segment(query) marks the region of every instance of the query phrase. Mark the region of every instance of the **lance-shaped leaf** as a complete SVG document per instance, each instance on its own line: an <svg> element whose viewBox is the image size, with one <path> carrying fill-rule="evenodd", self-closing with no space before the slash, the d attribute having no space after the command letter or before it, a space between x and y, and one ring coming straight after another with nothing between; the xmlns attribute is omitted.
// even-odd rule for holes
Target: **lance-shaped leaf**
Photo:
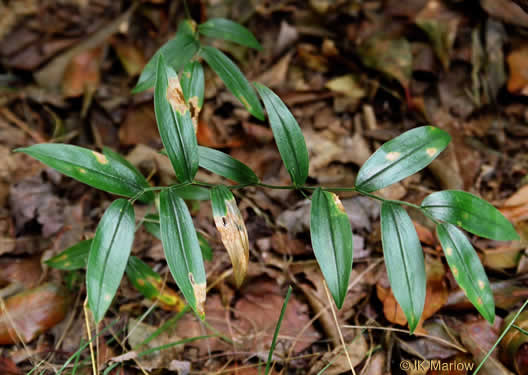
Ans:
<svg viewBox="0 0 528 375"><path fill-rule="evenodd" d="M165 43L151 58L144 68L140 76L137 84L131 93L138 93L154 86L156 79L156 73L157 61L160 55L163 55L168 63L175 71L179 71L195 54L198 51L199 45L198 41L194 35L193 28L195 28L194 21L188 20L184 20L180 25L174 38Z"/></svg>
<svg viewBox="0 0 528 375"><path fill-rule="evenodd" d="M142 192L144 188L150 187L145 178L136 170L131 168L117 159L88 149L72 145L64 144L38 144L25 148L19 148L16 151L25 153L60 172L81 182L104 191L115 194L129 197L133 197ZM143 194L140 200L147 202L152 198L149 194Z"/></svg>
<svg viewBox="0 0 528 375"><path fill-rule="evenodd" d="M407 319L410 331L414 331L420 319L424 306L426 290L426 277L423 252L414 226L407 212L400 205L384 202L381 209L381 220L382 244L388 277L393 294L400 305Z"/></svg>
<svg viewBox="0 0 528 375"><path fill-rule="evenodd" d="M239 183L244 184L254 184L259 182L259 179L251 169L243 163L227 154L223 152L214 149L201 146L198 146L199 156L199 166L211 172Z"/></svg>
<svg viewBox="0 0 528 375"><path fill-rule="evenodd" d="M338 308L342 307L347 291L350 275L352 269L353 253L353 238L350 221L337 195L321 190L319 187L312 196L310 227L311 240L313 249L318 263L331 293Z"/></svg>
<svg viewBox="0 0 528 375"><path fill-rule="evenodd" d="M143 224L146 230L155 237L161 240L161 234L159 220L159 215L155 214L147 214ZM209 261L212 260L212 249L207 240L200 232L197 232L197 237L199 242L200 250L201 248L203 258Z"/></svg>
<svg viewBox="0 0 528 375"><path fill-rule="evenodd" d="M201 34L209 37L223 39L242 45L259 50L262 50L261 46L251 31L238 23L232 21L224 18L213 18L198 26L198 32Z"/></svg>
<svg viewBox="0 0 528 375"><path fill-rule="evenodd" d="M356 186L359 190L367 192L372 192L383 188L399 181L419 171L424 168L434 160L447 146L451 138L449 134L442 130L431 126L422 126L406 132L382 145L365 163L361 168L358 174L356 182Z"/></svg>
<svg viewBox="0 0 528 375"><path fill-rule="evenodd" d="M164 283L160 275L156 272L147 264L140 259L134 256L131 256L128 261L126 272L128 278L137 290L144 296L149 299L158 301L164 309L174 311L180 311L184 308L185 304L176 292L166 285Z"/></svg>
<svg viewBox="0 0 528 375"><path fill-rule="evenodd" d="M435 218L461 227L467 231L482 237L492 239L505 241L510 240L518 240L519 237L511 223L493 206L484 200L472 194L463 191L451 190L446 190L433 193L426 197L421 206Z"/></svg>
<svg viewBox="0 0 528 375"><path fill-rule="evenodd" d="M197 142L189 108L185 102L178 78L174 70L166 66L163 56L160 56L158 60L157 78L155 87L154 100L155 113L159 131L162 141L177 177L180 182L191 182L197 172L198 166L198 155Z"/></svg>
<svg viewBox="0 0 528 375"><path fill-rule="evenodd" d="M47 260L45 263L51 267L63 270L68 270L70 271L80 269L84 269L86 266L88 257L92 242L92 238L88 240L80 241L80 242L72 246L55 256Z"/></svg>
<svg viewBox="0 0 528 375"><path fill-rule="evenodd" d="M206 297L206 277L204 268L203 259L198 240L191 216L183 199L170 190L163 190L160 194L160 220L161 238L165 254L169 268L178 286L188 303L197 313L203 320L204 316L204 305Z"/></svg>
<svg viewBox="0 0 528 375"><path fill-rule="evenodd" d="M269 119L276 143L284 163L295 185L303 185L308 175L309 164L307 147L301 130L297 122L287 107L279 97L271 90L262 84L256 83L255 85L264 103Z"/></svg>
<svg viewBox="0 0 528 375"><path fill-rule="evenodd" d="M233 94L245 107L252 115L261 120L264 120L264 115L262 107L258 98L254 90L238 67L222 52L216 48L207 46L203 46L201 49L199 54L218 75Z"/></svg>
<svg viewBox="0 0 528 375"><path fill-rule="evenodd" d="M472 245L463 232L453 225L448 223L441 223L436 228L437 234L445 254L446 259L457 282L471 302L486 320L493 324L495 317L495 308L492 291L484 269L480 260Z"/></svg>
<svg viewBox="0 0 528 375"><path fill-rule="evenodd" d="M231 260L233 268L233 273L236 285L240 287L244 280L246 274L249 261L249 244L247 230L242 216L236 203L234 196L228 188L222 185L211 188L211 201L214 221L217 229L220 233L222 241L227 250Z"/></svg>
<svg viewBox="0 0 528 375"><path fill-rule="evenodd" d="M109 206L98 225L95 236L93 239L88 259L86 278L88 301L96 322L101 322L116 293L124 273L133 243L135 227L135 217L133 208L129 201L122 199L117 199Z"/></svg>

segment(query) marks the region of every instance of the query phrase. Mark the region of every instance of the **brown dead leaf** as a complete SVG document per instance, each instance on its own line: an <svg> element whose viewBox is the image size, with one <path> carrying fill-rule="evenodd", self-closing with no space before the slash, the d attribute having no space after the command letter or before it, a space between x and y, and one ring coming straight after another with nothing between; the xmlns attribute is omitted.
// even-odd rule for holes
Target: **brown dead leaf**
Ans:
<svg viewBox="0 0 528 375"><path fill-rule="evenodd" d="M445 70L448 70L453 47L457 32L458 25L460 22L460 15L447 8L443 2L439 0L429 0L425 8L420 11L416 17L415 22L428 36L435 52Z"/></svg>
<svg viewBox="0 0 528 375"><path fill-rule="evenodd" d="M131 356L135 353L165 345L182 339L171 330L162 332L161 334L150 341L146 345L140 346L146 339L158 329L158 327L149 325L141 322L135 319L130 319L128 323L128 340L130 345L135 351L124 354ZM148 355L142 356L137 359L143 367L150 371L163 368L169 368L170 364L173 359L178 357L183 350L183 345L177 345ZM113 358L113 361L117 362L117 359L127 360L124 358Z"/></svg>
<svg viewBox="0 0 528 375"><path fill-rule="evenodd" d="M5 375L21 375L23 374L22 370L19 369L15 363L11 358L2 356L1 358L0 356L0 373L4 374Z"/></svg>
<svg viewBox="0 0 528 375"><path fill-rule="evenodd" d="M84 51L72 58L64 73L62 84L62 92L67 97L77 97L85 94L89 95L95 91L99 85L101 77L100 76L100 63L103 52L103 48L99 47Z"/></svg>
<svg viewBox="0 0 528 375"><path fill-rule="evenodd" d="M42 274L42 270L40 261L40 257L36 256L36 257L21 259L0 258L0 284L6 284L13 283L22 285L26 289L32 288L37 286Z"/></svg>
<svg viewBox="0 0 528 375"><path fill-rule="evenodd" d="M368 346L366 339L360 332L353 339L346 343L348 353L348 357L347 357L342 345L338 346L331 352L327 353L317 362L315 366L311 368L309 373L310 375L317 374L324 368L325 368L324 374L329 375L336 375L345 373L350 371L349 357L353 367L361 363L367 354Z"/></svg>
<svg viewBox="0 0 528 375"><path fill-rule="evenodd" d="M448 290L445 281L445 268L441 260L430 256L426 256L426 273L427 277L426 296L424 308L420 321L417 327L416 332L424 333L425 332L422 326L425 320L432 316L446 304L448 297ZM407 320L402 310L391 291L388 283L388 279L384 278L377 285L377 292L378 298L383 302L383 311L385 316L390 322L402 325L406 324Z"/></svg>
<svg viewBox="0 0 528 375"><path fill-rule="evenodd" d="M42 232L44 237L48 237L60 230L64 224L64 209L66 202L55 195L53 185L48 181L44 180L43 173L24 179L18 183L10 186L10 193L9 200L12 214L15 219L16 227L18 232L22 230L26 224L35 219L38 223L42 225Z"/></svg>
<svg viewBox="0 0 528 375"><path fill-rule="evenodd" d="M243 296L235 305L235 315L239 321L238 326L243 334L238 340L243 340L244 346L262 358L266 358L268 353L284 299L275 282L261 281L247 286L244 291ZM288 303L279 334L275 354L279 358L284 357L289 350L295 339L310 320L309 310L307 305L300 302L293 294ZM292 352L297 353L304 350L321 337L319 333L311 324L307 327L294 344Z"/></svg>
<svg viewBox="0 0 528 375"><path fill-rule="evenodd" d="M146 60L141 50L137 48L134 44L129 41L125 41L121 39L113 39L112 45L116 51L118 57L121 63L129 76L134 76L138 75L146 64Z"/></svg>
<svg viewBox="0 0 528 375"><path fill-rule="evenodd" d="M308 246L302 241L298 239L293 237L290 234L277 231L272 235L271 242L271 247L277 252L284 255L298 255L307 254L312 252Z"/></svg>
<svg viewBox="0 0 528 375"><path fill-rule="evenodd" d="M473 356L475 362L480 363L497 340L500 331L501 319L497 317L493 326L483 319L462 324L460 332L460 338L463 344ZM514 374L503 366L498 359L498 349L495 349L486 361L480 371L481 374L488 375L512 375Z"/></svg>
<svg viewBox="0 0 528 375"><path fill-rule="evenodd" d="M515 94L528 95L528 70L527 66L528 62L528 46L524 46L515 50L508 55L507 60L509 66L509 70L510 74L507 85L508 92Z"/></svg>
<svg viewBox="0 0 528 375"><path fill-rule="evenodd" d="M19 341L19 336L26 343L30 342L40 334L48 330L64 319L69 307L69 298L67 292L62 288L51 283L47 283L37 287L8 298L5 302L5 307L0 316L0 345L11 344Z"/></svg>
<svg viewBox="0 0 528 375"><path fill-rule="evenodd" d="M364 41L360 46L358 52L363 63L367 67L381 72L390 78L398 81L407 92L409 87L412 71L412 58L411 47L409 43L406 39L390 39L389 37L381 35L376 35Z"/></svg>
<svg viewBox="0 0 528 375"><path fill-rule="evenodd" d="M528 353L527 349L528 345L528 336L517 329L512 327L506 334L500 344L500 358L520 375L528 375ZM515 321L515 325L525 330L528 330L528 312L525 311L521 313ZM504 320L501 329L504 330L511 321L516 313L516 311L512 311Z"/></svg>
<svg viewBox="0 0 528 375"><path fill-rule="evenodd" d="M158 130L153 107L151 103L136 106L127 111L126 116L124 121L119 129L119 139L122 144L128 146L143 144L156 148L160 146L161 142Z"/></svg>
<svg viewBox="0 0 528 375"><path fill-rule="evenodd" d="M511 0L481 0L481 5L486 12L492 16L505 22L511 24L524 27L528 27L528 15L516 4Z"/></svg>

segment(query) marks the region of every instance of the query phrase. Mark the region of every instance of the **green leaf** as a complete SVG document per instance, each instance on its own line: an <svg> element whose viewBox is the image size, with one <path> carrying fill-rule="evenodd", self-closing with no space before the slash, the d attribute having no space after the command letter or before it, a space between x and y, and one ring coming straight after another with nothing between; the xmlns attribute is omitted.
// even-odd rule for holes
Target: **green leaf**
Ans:
<svg viewBox="0 0 528 375"><path fill-rule="evenodd" d="M264 115L262 107L258 98L254 90L241 71L223 52L213 47L203 46L200 51L200 55L218 75L233 94L245 107L252 115L261 120L264 120Z"/></svg>
<svg viewBox="0 0 528 375"><path fill-rule="evenodd" d="M204 99L205 83L203 68L199 62L193 61L195 62L190 62L185 65L181 77L181 84L184 97L187 104L193 106L198 113L203 106Z"/></svg>
<svg viewBox="0 0 528 375"><path fill-rule="evenodd" d="M51 267L58 269L71 271L85 268L86 266L89 253L92 242L92 239L81 241L74 245L63 251L57 255L47 260L45 263Z"/></svg>
<svg viewBox="0 0 528 375"><path fill-rule="evenodd" d="M251 31L238 23L232 21L224 18L213 18L198 26L198 32L203 35L213 38L223 39L242 45L259 50L263 49L257 40Z"/></svg>
<svg viewBox="0 0 528 375"><path fill-rule="evenodd" d="M353 238L350 221L337 195L322 190L319 188L312 194L310 228L312 246L318 263L331 293L338 308L342 307L347 291L350 275L352 269L353 253Z"/></svg>
<svg viewBox="0 0 528 375"><path fill-rule="evenodd" d="M212 260L213 255L213 251L205 236L199 232L197 232L197 236L202 254L205 260L210 261Z"/></svg>
<svg viewBox="0 0 528 375"><path fill-rule="evenodd" d="M173 192L185 200L195 200L204 201L210 199L209 193L209 189L204 187L193 185L186 185L188 186L174 187Z"/></svg>
<svg viewBox="0 0 528 375"><path fill-rule="evenodd" d="M356 182L356 186L359 190L367 192L372 192L383 188L399 181L419 171L424 168L434 160L447 146L451 138L449 134L442 130L431 126L422 126L406 132L382 145L365 163L361 168L358 174Z"/></svg>
<svg viewBox="0 0 528 375"><path fill-rule="evenodd" d="M168 63L175 71L179 71L195 55L199 48L199 43L193 34L192 29L192 21L186 20L180 24L180 25L174 38L165 43L151 58L143 70L135 87L131 93L138 93L148 89L154 86L156 79L156 75L157 61L160 55L163 55Z"/></svg>
<svg viewBox="0 0 528 375"><path fill-rule="evenodd" d="M90 186L115 194L129 197L133 197L142 192L144 188L150 187L145 178L136 170L123 163L109 154L108 157L100 153L84 148L72 145L64 144L52 144L38 144L25 148L20 148L14 151L25 153L64 174ZM140 200L147 202L153 198L148 194L143 194Z"/></svg>
<svg viewBox="0 0 528 375"><path fill-rule="evenodd" d="M145 187L150 187L146 179L137 168L133 165L125 158L123 156L107 147L103 147L103 154L113 162L117 163L121 163L124 167L128 168L131 176L135 175L136 180L141 181L141 185L145 185ZM142 194L141 200L148 203L153 201L155 197L154 192L151 191L147 191Z"/></svg>
<svg viewBox="0 0 528 375"><path fill-rule="evenodd" d="M463 191L451 190L446 190L433 193L426 197L422 203L421 206L435 218L461 227L467 231L482 237L501 241L516 240L520 239L513 226L496 208L489 203L474 195Z"/></svg>
<svg viewBox="0 0 528 375"><path fill-rule="evenodd" d="M143 224L146 230L155 237L161 240L161 234L159 220L159 215L155 214L149 214L145 216L145 220ZM211 262L212 258L212 249L207 240L200 232L197 232L197 236L199 243L200 248L202 252L203 258Z"/></svg>
<svg viewBox="0 0 528 375"><path fill-rule="evenodd" d="M88 259L86 279L88 302L97 323L102 320L116 293L124 273L131 250L135 231L135 218L133 208L129 201L122 199L117 199L109 206L98 225L91 247Z"/></svg>
<svg viewBox="0 0 528 375"><path fill-rule="evenodd" d="M179 288L190 305L203 320L204 317L204 306L206 295L206 279L202 255L194 226L189 212L184 200L170 190L163 190L160 194L160 216L161 238L169 268Z"/></svg>
<svg viewBox="0 0 528 375"><path fill-rule="evenodd" d="M137 257L134 256L130 256L126 269L126 273L128 278L136 289L145 297L152 300L157 300L167 307L173 310L181 311L185 305L182 299L172 289L165 285L160 275L156 272L147 264Z"/></svg>
<svg viewBox="0 0 528 375"><path fill-rule="evenodd" d="M410 332L414 331L420 319L424 307L426 291L426 277L423 252L413 224L407 212L400 206L392 203L384 202L381 209L381 221L382 243L387 273L393 294L400 305L408 321Z"/></svg>
<svg viewBox="0 0 528 375"><path fill-rule="evenodd" d="M259 182L259 179L251 169L243 163L223 152L214 149L201 146L198 146L199 156L199 166L211 172L239 183L244 184L254 184Z"/></svg>
<svg viewBox="0 0 528 375"><path fill-rule="evenodd" d="M437 225L436 231L446 257L446 259L457 282L465 293L467 297L486 320L493 324L495 317L495 307L491 288L483 266L478 256L470 242L461 230L448 222Z"/></svg>
<svg viewBox="0 0 528 375"><path fill-rule="evenodd" d="M160 135L179 182L191 182L197 172L198 166L198 155L197 142L189 108L185 103L180 103L175 106L168 101L168 97L180 98L181 94L181 90L176 72L165 65L163 56L160 56L158 60L157 76L154 95L154 105L156 118Z"/></svg>
<svg viewBox="0 0 528 375"><path fill-rule="evenodd" d="M276 143L284 163L295 185L303 185L307 179L309 166L308 153L303 134L297 122L287 107L277 95L271 90L262 84L256 83L255 85L264 103L269 119Z"/></svg>

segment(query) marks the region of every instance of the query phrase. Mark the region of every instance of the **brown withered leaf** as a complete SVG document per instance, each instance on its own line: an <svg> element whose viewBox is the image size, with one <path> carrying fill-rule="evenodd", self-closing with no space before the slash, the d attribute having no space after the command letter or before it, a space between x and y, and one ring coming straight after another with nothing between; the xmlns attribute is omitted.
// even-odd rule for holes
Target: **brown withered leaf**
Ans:
<svg viewBox="0 0 528 375"><path fill-rule="evenodd" d="M246 276L249 260L249 244L248 235L244 219L238 207L235 199L231 195L231 199L224 200L226 211L226 216L213 216L216 227L219 232L223 243L230 257L233 269L233 274L237 288L241 286Z"/></svg>
<svg viewBox="0 0 528 375"><path fill-rule="evenodd" d="M427 255L425 259L427 280L426 296L424 308L419 324L418 322L417 332L423 333L424 329L422 326L424 321L433 315L444 306L448 298L448 290L445 281L445 268L441 260ZM388 279L382 278L378 284L376 289L378 298L383 302L383 311L385 316L390 322L402 325L406 324L407 320L402 310L391 291L388 283Z"/></svg>
<svg viewBox="0 0 528 375"><path fill-rule="evenodd" d="M112 41L112 45L114 48L121 63L129 76L134 76L138 75L146 64L146 60L141 50L137 48L134 44L129 41L125 41L121 39L114 38Z"/></svg>
<svg viewBox="0 0 528 375"><path fill-rule="evenodd" d="M161 146L161 142L158 130L153 107L151 103L135 106L128 110L124 120L119 129L119 139L122 144L128 146L143 144L151 147L158 148Z"/></svg>
<svg viewBox="0 0 528 375"><path fill-rule="evenodd" d="M173 330L164 331L145 345L140 346L146 339L158 329L158 327L146 324L134 319L130 319L128 323L128 341L130 345L135 351L126 353L125 356L133 357L137 353L174 342L182 339L176 335ZM177 345L148 355L142 356L137 359L144 368L150 371L162 368L168 368L172 360L178 357L183 350L183 345ZM122 356L111 359L115 362L118 362L127 358Z"/></svg>
<svg viewBox="0 0 528 375"><path fill-rule="evenodd" d="M22 370L19 369L15 363L11 358L2 356L1 358L0 356L0 373L4 374L5 375L21 375L23 374Z"/></svg>
<svg viewBox="0 0 528 375"><path fill-rule="evenodd" d="M415 22L428 36L435 52L445 70L449 69L450 60L460 18L459 14L454 12L447 8L443 2L439 0L429 0L425 8L421 10L416 17Z"/></svg>
<svg viewBox="0 0 528 375"><path fill-rule="evenodd" d="M467 322L461 325L460 334L460 338L464 346L473 356L474 362L480 363L484 358L497 340L499 335L501 322L501 318L496 318L493 326L483 319L481 319L471 322ZM485 362L479 373L486 375L513 375L498 359L498 349L495 349Z"/></svg>
<svg viewBox="0 0 528 375"><path fill-rule="evenodd" d="M95 91L99 85L101 77L100 74L100 61L103 54L103 48L99 47L97 48L87 50L73 57L65 70L62 83L62 92L67 97L77 97L85 94L89 95Z"/></svg>
<svg viewBox="0 0 528 375"><path fill-rule="evenodd" d="M0 284L4 284L14 283L22 285L25 288L31 288L36 287L42 274L41 262L39 256L22 259L0 258Z"/></svg>
<svg viewBox="0 0 528 375"><path fill-rule="evenodd" d="M70 300L66 290L51 283L47 283L37 287L8 298L5 302L5 309L0 316L0 345L11 344L19 341L19 336L26 343L30 342L40 334L48 330L64 319L70 305Z"/></svg>
<svg viewBox="0 0 528 375"><path fill-rule="evenodd" d="M525 45L520 48L513 51L508 55L507 60L509 67L510 74L507 85L507 88L510 93L515 94L528 95L528 73L526 66L528 63L528 45Z"/></svg>
<svg viewBox="0 0 528 375"><path fill-rule="evenodd" d="M528 351L526 350L528 345L528 336L517 329L512 327L506 334L500 344L500 359L514 369L520 375L528 375ZM518 317L514 324L524 330L528 330L528 312L524 310ZM504 320L501 329L504 330L511 321L516 313L516 311L512 311Z"/></svg>
<svg viewBox="0 0 528 375"><path fill-rule="evenodd" d="M390 78L398 81L406 91L408 90L412 72L412 58L411 47L409 43L406 39L390 39L389 37L381 35L374 35L362 43L359 47L358 52L364 65L370 68L381 72Z"/></svg>
<svg viewBox="0 0 528 375"><path fill-rule="evenodd" d="M280 291L275 282L265 281L259 281L246 286L242 297L235 305L235 315L238 320L238 326L243 334L238 340L242 340L244 346L261 358L267 358L274 332L284 300L284 296ZM321 337L320 333L310 324L294 344L294 340L310 321L310 316L308 306L292 295L287 306L279 334L275 353L279 359L289 352L290 346L294 345L292 352L297 353L306 349Z"/></svg>
<svg viewBox="0 0 528 375"><path fill-rule="evenodd" d="M23 179L18 183L10 186L10 193L9 200L12 213L15 219L16 227L18 232L22 230L26 224L35 219L38 223L42 225L42 232L44 237L48 237L60 230L63 227L65 219L63 213L66 202L55 195L53 186L50 182L45 180L42 173L41 174Z"/></svg>

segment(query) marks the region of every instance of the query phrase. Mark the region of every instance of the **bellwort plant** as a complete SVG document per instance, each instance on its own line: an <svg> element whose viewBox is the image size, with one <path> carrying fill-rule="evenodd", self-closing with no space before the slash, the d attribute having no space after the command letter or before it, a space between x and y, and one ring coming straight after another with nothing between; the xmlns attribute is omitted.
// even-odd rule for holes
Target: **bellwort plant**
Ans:
<svg viewBox="0 0 528 375"><path fill-rule="evenodd" d="M118 198L106 209L93 238L71 247L48 261L51 266L70 270L86 267L86 284L88 303L96 322L100 322L110 306L125 273L145 296L171 305L179 296L165 294L160 289L161 277L142 261L130 255L136 228L136 220L133 206L136 201L155 206L158 214L148 215L140 220L149 232L161 239L170 272L189 306L203 319L206 296L206 275L204 269L204 258L210 259L211 250L203 236L196 232L185 200L204 193L211 202L214 222L232 262L235 283L238 287L243 283L249 260L249 242L246 228L232 191L252 186L270 189L293 189L311 198L311 242L315 256L337 307L341 308L346 297L353 257L353 239L350 222L337 193L341 191L353 191L381 202L381 235L385 262L392 291L406 316L411 332L415 329L422 314L426 292L426 277L423 252L415 229L406 209L417 210L433 221L448 264L456 280L480 314L491 323L495 316L495 306L489 281L477 254L464 231L486 238L505 241L519 238L511 223L491 204L468 192L452 190L435 192L426 197L420 205L385 199L374 193L423 169L443 151L450 141L449 133L432 126L421 126L406 132L382 145L361 167L354 187L329 188L306 185L309 168L309 155L301 129L288 108L274 92L260 83L250 83L231 59L218 49L201 43L201 36L219 38L260 50L260 43L248 29L227 19L215 18L198 25L188 18L181 23L175 36L161 47L145 66L133 91L137 93L153 87L155 115L165 154L174 168L177 182L170 186L151 186L145 177L122 156L105 147L101 152L66 144L38 144L19 150L64 174L88 185L125 198ZM222 79L228 89L254 117L263 121L268 119L279 152L291 179L292 185L276 186L264 184L248 166L221 151L197 145L196 135L198 116L204 102L204 62ZM200 167L237 184L214 185L194 179Z"/></svg>

